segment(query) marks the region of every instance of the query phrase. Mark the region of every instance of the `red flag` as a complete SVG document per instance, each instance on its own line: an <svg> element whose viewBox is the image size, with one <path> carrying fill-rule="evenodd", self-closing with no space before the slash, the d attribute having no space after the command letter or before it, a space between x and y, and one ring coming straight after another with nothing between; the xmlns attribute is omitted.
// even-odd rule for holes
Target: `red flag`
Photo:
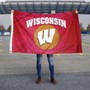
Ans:
<svg viewBox="0 0 90 90"><path fill-rule="evenodd" d="M82 53L81 39L80 26L79 27L78 13L75 13L75 9L74 11L62 13L50 14L43 14L31 13L27 12L15 11L12 13L11 12L12 28L11 34L10 47L10 52L14 53L15 52L26 53L43 54L47 54L64 53Z"/></svg>

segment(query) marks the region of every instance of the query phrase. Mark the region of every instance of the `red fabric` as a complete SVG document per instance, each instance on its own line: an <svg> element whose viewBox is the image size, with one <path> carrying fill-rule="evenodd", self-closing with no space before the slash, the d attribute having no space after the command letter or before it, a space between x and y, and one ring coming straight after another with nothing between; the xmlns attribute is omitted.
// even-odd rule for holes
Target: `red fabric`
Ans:
<svg viewBox="0 0 90 90"><path fill-rule="evenodd" d="M12 40L11 38L12 44L12 51L11 51L12 53L16 52L25 53L42 54L47 54L64 53L82 53L81 38L80 28L79 24L78 15L79 14L75 13L75 10L73 11L63 13L49 14L41 14L25 12L18 11L14 11L13 14L13 27ZM48 25L52 25L53 26L58 30L60 37L58 44L53 48L49 50L46 49L46 50L40 48L35 44L34 37L35 30L40 26L43 24L36 25L32 25L32 27L27 28L27 26L26 21L32 19L36 18L40 18L42 17L49 17L61 19L66 21L66 28L59 25L52 24L48 24Z"/></svg>

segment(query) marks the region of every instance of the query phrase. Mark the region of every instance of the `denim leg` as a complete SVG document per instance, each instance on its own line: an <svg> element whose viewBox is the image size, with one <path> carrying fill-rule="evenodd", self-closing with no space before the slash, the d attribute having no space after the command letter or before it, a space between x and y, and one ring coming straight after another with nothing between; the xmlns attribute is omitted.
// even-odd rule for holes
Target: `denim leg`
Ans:
<svg viewBox="0 0 90 90"><path fill-rule="evenodd" d="M49 63L49 67L51 78L54 78L54 65L53 58L53 54L47 54L48 61Z"/></svg>
<svg viewBox="0 0 90 90"><path fill-rule="evenodd" d="M42 54L37 54L37 65L36 63L37 73L38 77L42 78L41 77L41 66Z"/></svg>

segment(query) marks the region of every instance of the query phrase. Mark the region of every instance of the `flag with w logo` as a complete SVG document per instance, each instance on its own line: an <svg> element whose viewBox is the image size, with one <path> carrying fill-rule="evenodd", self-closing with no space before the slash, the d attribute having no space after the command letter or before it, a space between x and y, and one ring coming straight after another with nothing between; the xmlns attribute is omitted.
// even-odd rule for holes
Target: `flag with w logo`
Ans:
<svg viewBox="0 0 90 90"><path fill-rule="evenodd" d="M50 14L41 14L25 12L17 11L13 11L13 13L11 13L11 21L12 25L10 45L10 52L12 53L16 52L25 53L42 54L48 54L65 53L80 53L82 52L81 39L80 29L78 17L78 12L77 14L75 10L74 11L62 13Z"/></svg>

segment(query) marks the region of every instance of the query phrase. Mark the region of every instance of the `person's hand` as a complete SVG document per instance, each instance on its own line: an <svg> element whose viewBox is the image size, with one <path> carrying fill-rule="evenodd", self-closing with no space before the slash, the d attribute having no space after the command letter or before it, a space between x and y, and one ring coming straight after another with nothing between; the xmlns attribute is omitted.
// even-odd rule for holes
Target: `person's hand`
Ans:
<svg viewBox="0 0 90 90"><path fill-rule="evenodd" d="M78 13L78 10L76 8L75 13Z"/></svg>
<svg viewBox="0 0 90 90"><path fill-rule="evenodd" d="M11 10L11 12L12 14L14 10Z"/></svg>

